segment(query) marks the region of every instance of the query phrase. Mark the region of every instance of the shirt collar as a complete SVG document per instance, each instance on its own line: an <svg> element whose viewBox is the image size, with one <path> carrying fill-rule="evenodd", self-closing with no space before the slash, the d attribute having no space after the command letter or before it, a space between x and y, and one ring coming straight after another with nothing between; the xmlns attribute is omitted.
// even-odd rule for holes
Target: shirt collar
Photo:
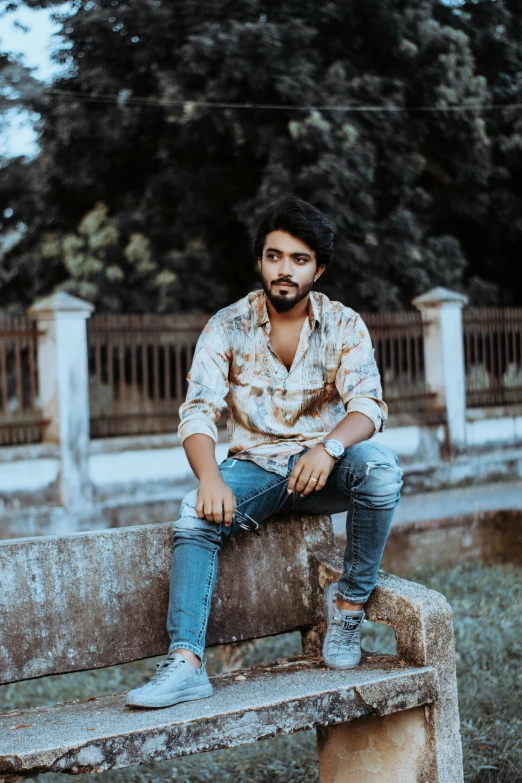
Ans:
<svg viewBox="0 0 522 783"><path fill-rule="evenodd" d="M257 326L266 324L269 320L268 312L266 302L266 295L263 289L255 293L258 295L254 301L254 311L255 325ZM318 300L320 295L313 291L310 291L309 302L308 317L312 331L316 323L320 325L320 304Z"/></svg>

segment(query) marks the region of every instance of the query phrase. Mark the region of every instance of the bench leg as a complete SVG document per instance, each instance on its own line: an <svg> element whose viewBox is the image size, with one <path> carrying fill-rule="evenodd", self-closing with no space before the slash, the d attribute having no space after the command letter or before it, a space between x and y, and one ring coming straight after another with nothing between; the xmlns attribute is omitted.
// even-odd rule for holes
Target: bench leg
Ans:
<svg viewBox="0 0 522 783"><path fill-rule="evenodd" d="M430 740L429 707L422 706L388 715L364 717L351 722L317 729L320 770L320 783L444 783L438 776L433 744Z"/></svg>

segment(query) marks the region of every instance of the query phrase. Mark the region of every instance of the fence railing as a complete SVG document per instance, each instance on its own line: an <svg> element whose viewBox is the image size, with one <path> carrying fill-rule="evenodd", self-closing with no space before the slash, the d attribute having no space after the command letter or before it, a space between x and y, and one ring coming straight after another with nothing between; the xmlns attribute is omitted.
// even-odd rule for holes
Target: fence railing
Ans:
<svg viewBox="0 0 522 783"><path fill-rule="evenodd" d="M463 311L464 346L465 356L467 406L472 407L522 403L522 308L470 308Z"/></svg>
<svg viewBox="0 0 522 783"><path fill-rule="evenodd" d="M427 410L435 395L429 392L426 386L424 366L424 352L422 316L418 311L379 314L361 314L369 330L375 350L375 356L381 377L384 398L388 405L390 413L411 412L418 412Z"/></svg>
<svg viewBox="0 0 522 783"><path fill-rule="evenodd" d="M38 404L37 352L37 330L35 324L25 316L0 316L0 445L10 445L39 442L42 438L42 428L45 423Z"/></svg>
<svg viewBox="0 0 522 783"><path fill-rule="evenodd" d="M176 431L178 423L178 410L185 397L187 389L186 376L190 367L197 339L210 316L94 315L88 322L88 340L91 420L91 437Z"/></svg>

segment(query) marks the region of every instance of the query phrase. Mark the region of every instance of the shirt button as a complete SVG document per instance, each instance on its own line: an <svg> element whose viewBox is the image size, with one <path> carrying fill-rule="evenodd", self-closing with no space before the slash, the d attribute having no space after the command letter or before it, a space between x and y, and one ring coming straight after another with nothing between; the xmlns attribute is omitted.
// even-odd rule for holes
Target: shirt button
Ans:
<svg viewBox="0 0 522 783"><path fill-rule="evenodd" d="M291 419L291 414L285 414L285 417L284 417L287 421Z"/></svg>

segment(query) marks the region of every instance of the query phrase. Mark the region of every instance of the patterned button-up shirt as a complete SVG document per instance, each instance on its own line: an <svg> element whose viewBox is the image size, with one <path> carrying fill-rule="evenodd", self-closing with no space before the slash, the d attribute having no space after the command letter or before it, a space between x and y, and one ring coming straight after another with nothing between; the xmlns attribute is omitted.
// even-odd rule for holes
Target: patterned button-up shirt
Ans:
<svg viewBox="0 0 522 783"><path fill-rule="evenodd" d="M257 290L216 313L208 322L199 338L189 374L186 400L179 408L180 421L178 432L181 443L191 434L205 433L217 442L218 435L216 424L226 404L229 440L228 457L251 460L265 469L285 476L290 456L315 445L330 432L348 412L358 411L372 420L376 432L383 430L387 415L387 406L382 400L381 384L369 333L361 317L351 309L319 292L310 292L308 316L303 325L297 350L289 371L270 345L271 328L264 290Z"/></svg>

